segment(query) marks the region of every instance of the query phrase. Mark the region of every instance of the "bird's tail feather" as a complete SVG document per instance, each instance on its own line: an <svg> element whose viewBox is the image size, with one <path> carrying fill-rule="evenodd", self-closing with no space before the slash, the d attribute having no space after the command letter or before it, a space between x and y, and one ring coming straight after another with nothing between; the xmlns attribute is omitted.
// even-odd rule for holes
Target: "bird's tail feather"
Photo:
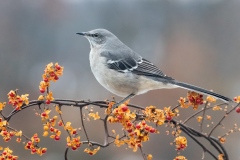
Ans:
<svg viewBox="0 0 240 160"><path fill-rule="evenodd" d="M210 95L214 97L222 100L226 102L230 102L233 100L229 98L213 92L199 87L185 83L176 81L175 80L171 82L169 82L182 88L183 88L194 91L199 92L206 95Z"/></svg>

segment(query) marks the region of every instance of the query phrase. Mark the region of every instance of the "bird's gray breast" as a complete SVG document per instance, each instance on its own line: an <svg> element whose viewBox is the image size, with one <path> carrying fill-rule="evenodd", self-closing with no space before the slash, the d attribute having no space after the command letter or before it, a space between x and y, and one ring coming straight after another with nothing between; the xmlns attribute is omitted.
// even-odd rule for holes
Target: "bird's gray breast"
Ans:
<svg viewBox="0 0 240 160"><path fill-rule="evenodd" d="M107 61L108 60L104 57L98 52L94 51L94 49L92 49L90 53L90 58L89 56L91 69L95 77L100 84L108 90L113 93L119 96L123 97L127 96L132 93L137 94L138 90L139 82L139 76L129 73L124 73L113 70L108 68Z"/></svg>

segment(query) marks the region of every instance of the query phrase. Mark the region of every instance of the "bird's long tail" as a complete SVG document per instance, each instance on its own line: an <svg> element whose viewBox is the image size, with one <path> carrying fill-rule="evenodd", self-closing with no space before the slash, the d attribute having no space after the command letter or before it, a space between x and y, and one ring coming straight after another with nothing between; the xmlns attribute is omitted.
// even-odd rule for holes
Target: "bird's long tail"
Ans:
<svg viewBox="0 0 240 160"><path fill-rule="evenodd" d="M199 92L206 95L210 95L214 97L222 100L226 102L232 102L232 99L229 98L219 94L213 92L199 87L185 83L176 81L176 80L172 81L170 83L185 89L197 92Z"/></svg>

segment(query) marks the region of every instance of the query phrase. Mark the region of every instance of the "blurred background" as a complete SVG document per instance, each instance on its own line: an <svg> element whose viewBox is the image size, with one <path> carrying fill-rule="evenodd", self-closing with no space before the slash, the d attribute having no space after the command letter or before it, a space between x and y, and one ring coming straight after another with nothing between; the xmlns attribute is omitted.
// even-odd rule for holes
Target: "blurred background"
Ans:
<svg viewBox="0 0 240 160"><path fill-rule="evenodd" d="M37 1L27 0L0 0L0 101L7 101L7 93L11 90L19 89L19 94L30 93L30 100L37 99L40 93L38 88L45 65L51 62L57 62L64 67L64 73L58 82L50 86L55 98L94 100L100 100L111 99L113 95L102 87L95 79L90 69L88 57L90 49L89 42L84 38L76 35L77 32L86 31L98 28L105 28L112 32L122 41L135 51L162 69L164 73L178 80L200 86L232 98L240 93L239 73L240 67L240 1L214 0L152 0L148 1L126 0L119 1L97 0L41 0ZM48 153L42 157L31 155L29 151L24 150L24 146L14 141L5 143L0 139L0 145L4 147L9 146L20 159L51 160L63 159L65 148L64 132L61 141L56 143L48 138L42 138L40 146L48 148ZM160 108L167 106L176 106L178 98L187 94L186 90L179 89L171 90L158 90L134 97L131 102L142 106L155 105ZM176 155L175 146L168 145L174 140L171 136L166 136L165 127L160 127L160 135L154 135L150 137L150 141L144 144L144 151L153 155L154 159L163 160L172 160ZM100 150L96 155L91 157L83 152L84 145L78 151L70 152L69 159L110 160L137 160L142 158L140 152L133 153L131 149L126 150L125 147L117 148L113 146ZM42 137L42 126L40 118L35 116L33 109L27 109L16 115L11 122L12 127L20 129L29 136L37 132ZM228 137L225 146L231 159L240 159L239 148L239 133L235 133ZM63 111L66 121L71 121L75 127L81 126L78 109L64 107ZM189 147L181 154L191 159L201 159L202 149L189 139ZM94 140L102 142L103 136L101 123L93 122L87 124L87 129L91 132L90 137ZM233 123L239 121L239 115L233 113L225 125L231 127ZM214 135L221 135L228 131L227 127ZM223 116L217 112L214 112L216 118ZM206 159L213 159L206 154ZM182 114L187 117L187 112ZM116 97L117 101L122 98ZM5 112L7 114L10 109Z"/></svg>

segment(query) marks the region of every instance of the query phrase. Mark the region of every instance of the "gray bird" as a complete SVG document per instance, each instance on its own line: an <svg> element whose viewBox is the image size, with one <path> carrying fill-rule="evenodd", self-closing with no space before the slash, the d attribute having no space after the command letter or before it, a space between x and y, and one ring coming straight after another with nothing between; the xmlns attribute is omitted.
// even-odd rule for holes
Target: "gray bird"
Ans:
<svg viewBox="0 0 240 160"><path fill-rule="evenodd" d="M210 95L226 102L232 101L231 99L221 95L205 89L192 85L186 83L180 82L170 77L165 75L161 70L149 61L145 59L131 49L126 45L119 40L114 34L109 31L105 29L97 29L86 32L76 33L87 38L90 44L91 51L89 56L91 69L95 77L100 84L108 90L113 93L121 97L126 97L119 102L114 107L120 104L134 96L145 93L151 90L166 88L169 89L176 88L178 87L197 92L207 95Z"/></svg>

